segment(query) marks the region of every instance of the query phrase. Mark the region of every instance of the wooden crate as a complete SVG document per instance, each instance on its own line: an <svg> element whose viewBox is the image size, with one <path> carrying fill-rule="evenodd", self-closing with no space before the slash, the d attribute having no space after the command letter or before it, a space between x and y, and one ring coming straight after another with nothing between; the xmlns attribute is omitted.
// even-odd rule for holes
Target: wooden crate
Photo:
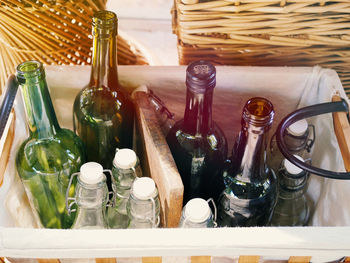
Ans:
<svg viewBox="0 0 350 263"><path fill-rule="evenodd" d="M323 0L234 0L230 1L220 0L175 0L173 11L173 31L178 37L178 52L180 64L187 64L194 60L203 59L211 60L217 64L230 65L279 66L311 66L318 65L336 70L342 81L345 90L350 96L350 14L350 2L346 0L327 1Z"/></svg>
<svg viewBox="0 0 350 263"><path fill-rule="evenodd" d="M160 163L167 157L161 156L156 144L163 140L158 133L147 131L148 127L142 125L155 123L153 113L148 112L149 108L142 98L138 101L140 126L149 140L143 139L141 144L143 148L138 154L144 153L148 161L150 176L154 177L158 187L165 191L159 191L162 200L163 226L171 226L163 229L93 230L63 230L20 228L14 228L1 223L4 213L0 213L0 256L11 258L13 263L20 262L24 258L37 259L41 262L47 262L48 258L63 262L69 259L94 258L96 262L139 262L214 262L218 263L235 262L289 262L317 262L338 259L349 256L350 246L350 226L334 227L286 227L228 228L206 229L175 229L182 206L171 201L173 196L165 194L172 188L178 197L181 187L180 182L164 179L157 179L158 175L169 176L178 176L171 163L166 162L166 170ZM335 71L317 68L217 67L218 77L214 97L213 117L224 130L231 148L235 137L240 128L240 114L246 99L261 92L274 103L281 100L281 104L275 103L276 116L275 125L289 112L297 107L304 96L306 86L310 85L320 89L318 96L311 98L314 103L325 102L332 98L333 92L346 96ZM186 90L185 83L185 66L166 67L119 66L120 82L131 90L143 84L152 89L166 104L179 120L183 115ZM46 66L46 72L50 91L59 122L63 127L72 128L72 102L79 91L89 80L90 66ZM15 176L14 169L14 154L21 138L25 138L23 113L17 103L15 142L11 150L3 185L0 188L0 192L11 184ZM340 149L333 153L330 169L341 169L342 163ZM335 134L323 134L323 141L330 140L336 142ZM332 117L327 114L326 125L332 125ZM167 150L164 140L159 149ZM0 202L0 210L5 209ZM247 255L258 255L260 256L244 257ZM164 175L159 171L167 171ZM315 147L321 147L316 142ZM316 153L322 156L322 151ZM17 213L18 207L13 207Z"/></svg>

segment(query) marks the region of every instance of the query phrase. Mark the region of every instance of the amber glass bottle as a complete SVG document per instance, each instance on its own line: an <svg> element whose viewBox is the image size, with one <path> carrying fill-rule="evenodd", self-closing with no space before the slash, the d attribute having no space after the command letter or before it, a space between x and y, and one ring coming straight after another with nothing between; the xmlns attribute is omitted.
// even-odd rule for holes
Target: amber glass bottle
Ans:
<svg viewBox="0 0 350 263"><path fill-rule="evenodd" d="M184 118L177 122L170 130L166 138L183 182L184 186L184 196L183 203L185 204L192 198L199 197L204 199L215 198L218 196L220 187L216 185L218 184L222 166L227 155L227 142L223 132L219 127L212 119L212 109L213 93L216 82L216 69L212 64L206 61L197 61L192 63L187 67L186 78L187 91Z"/></svg>
<svg viewBox="0 0 350 263"><path fill-rule="evenodd" d="M277 196L277 187L275 173L266 166L266 133L270 129L274 115L273 105L267 99L256 97L247 101L244 107L242 117L242 127L233 149L230 166L224 173L225 190L221 194L218 204L218 222L219 226L262 226L267 224L271 217Z"/></svg>
<svg viewBox="0 0 350 263"><path fill-rule="evenodd" d="M111 168L116 147L117 148L132 148L133 125L134 119L134 109L128 93L118 84L116 49L117 23L117 17L113 12L107 11L98 11L93 18L93 50L91 76L89 85L80 91L75 100L74 105L73 119L75 132L82 138L86 148L88 161L92 161L100 163L105 168Z"/></svg>

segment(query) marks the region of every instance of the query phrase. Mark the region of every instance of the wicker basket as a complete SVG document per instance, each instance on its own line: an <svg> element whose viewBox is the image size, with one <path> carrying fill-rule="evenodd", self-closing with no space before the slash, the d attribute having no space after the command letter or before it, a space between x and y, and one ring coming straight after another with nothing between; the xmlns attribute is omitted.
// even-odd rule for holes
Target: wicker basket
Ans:
<svg viewBox="0 0 350 263"><path fill-rule="evenodd" d="M337 0L333 1L321 0L218 0L214 1L202 0L175 0L173 11L173 31L178 35L178 51L180 64L187 64L192 61L200 58L209 59L218 64L238 65L291 66L309 66L318 65L335 69L339 74L346 92L350 96L350 0Z"/></svg>
<svg viewBox="0 0 350 263"><path fill-rule="evenodd" d="M105 8L106 0L42 0L38 1L32 0L1 0L0 7L0 86L4 87L5 81L10 74L14 72L16 66L25 60L33 59L38 60L46 64L86 64L90 63L92 41L90 36L91 34L91 20L94 12ZM118 35L118 64L148 64L147 61L139 50L125 39Z"/></svg>

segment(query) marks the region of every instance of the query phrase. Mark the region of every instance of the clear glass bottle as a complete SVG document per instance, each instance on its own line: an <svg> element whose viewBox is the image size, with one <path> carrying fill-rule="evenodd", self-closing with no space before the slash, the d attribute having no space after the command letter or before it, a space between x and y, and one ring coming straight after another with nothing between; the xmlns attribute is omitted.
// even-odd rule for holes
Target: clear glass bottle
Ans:
<svg viewBox="0 0 350 263"><path fill-rule="evenodd" d="M168 109L163 101L151 90L149 90L148 93L148 97L150 102L153 106L156 113L156 115L159 121L159 124L164 135L165 136L166 136L174 125L175 123L174 114L168 110Z"/></svg>
<svg viewBox="0 0 350 263"><path fill-rule="evenodd" d="M90 82L87 87L83 88L76 97L74 104L73 116L74 130L82 139L86 148L88 161L94 161L100 163L104 168L111 169L114 154L116 148L132 148L133 135L134 113L133 104L127 92L119 84L117 70L116 38L117 34L117 17L113 12L107 11L100 11L94 14L92 36L93 34L93 50Z"/></svg>
<svg viewBox="0 0 350 263"><path fill-rule="evenodd" d="M75 202L77 205L77 214L74 222L72 226L73 229L101 229L108 228L107 222L105 216L105 211L108 198L108 190L106 182L106 177L103 172L103 167L99 164L95 162L89 162L82 165L80 169L80 172L77 178L77 183L75 193Z"/></svg>
<svg viewBox="0 0 350 263"><path fill-rule="evenodd" d="M310 213L313 207L313 201L307 193L307 189L308 173L305 171L299 168L284 158L278 174L279 188L279 194L271 221L271 225L276 226L304 226L308 224ZM302 157L295 155L294 156L300 160L304 161Z"/></svg>
<svg viewBox="0 0 350 263"><path fill-rule="evenodd" d="M299 155L300 156L307 161L311 163L311 154L310 154L315 138L315 131L313 125L309 125L306 119L302 119L294 123L287 128L284 137L285 142L288 149L290 153ZM278 171L281 166L282 162L284 158L278 148L276 138L277 137L273 136L270 145L270 150L268 158L268 162L270 167L276 171Z"/></svg>
<svg viewBox="0 0 350 263"><path fill-rule="evenodd" d="M140 165L139 160L136 154L133 150L125 148L126 149L117 149L113 162L112 174L113 176L113 186L114 197L113 206L108 208L108 223L110 228L127 228L128 224L128 217L126 207L127 202L129 198L130 194L131 187L134 181L138 177L142 177L142 171Z"/></svg>
<svg viewBox="0 0 350 263"><path fill-rule="evenodd" d="M187 202L183 209L179 224L179 228L209 228L216 227L215 217L212 212L208 204L208 202L201 198L194 198ZM213 203L214 207L215 205L214 201ZM209 199L212 200L214 199Z"/></svg>
<svg viewBox="0 0 350 263"><path fill-rule="evenodd" d="M219 127L212 119L212 110L213 94L216 83L216 69L209 61L197 61L192 63L187 67L186 76L186 84L187 88L185 113L184 118L177 122L171 129L166 137L166 139L173 156L184 185L184 196L183 200L184 204L193 198L199 197L204 199L215 198L220 194L219 190L223 187L218 185L221 174L222 166L227 156L227 141L223 132Z"/></svg>
<svg viewBox="0 0 350 263"><path fill-rule="evenodd" d="M242 121L241 120L242 127L232 151L231 164L224 174L224 180L225 188L220 197L218 203L218 217L217 222L219 226L263 226L268 224L277 198L277 186L275 174L266 164L266 145L267 133L272 124L274 116L274 111L272 103L264 98L256 97L248 100L243 108Z"/></svg>
<svg viewBox="0 0 350 263"><path fill-rule="evenodd" d="M82 142L72 131L60 127L58 123L47 85L43 65L37 61L27 61L17 66L17 78L22 92L29 134L29 138L23 142L17 152L16 161L16 167L30 201L32 208L42 227L49 228L70 228L74 219L74 214L69 216L65 208L65 195L71 175L79 170L81 164L85 162L85 154Z"/></svg>
<svg viewBox="0 0 350 263"><path fill-rule="evenodd" d="M132 186L130 196L127 205L127 212L129 219L129 228L155 228L159 226L160 222L160 204L157 189L154 182L151 178L146 177L142 177L135 180Z"/></svg>

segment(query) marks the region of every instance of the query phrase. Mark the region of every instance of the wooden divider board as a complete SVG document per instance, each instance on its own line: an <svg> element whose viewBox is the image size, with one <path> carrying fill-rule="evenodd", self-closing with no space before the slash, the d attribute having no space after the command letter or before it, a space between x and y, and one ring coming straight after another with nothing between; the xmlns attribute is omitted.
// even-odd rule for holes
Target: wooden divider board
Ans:
<svg viewBox="0 0 350 263"><path fill-rule="evenodd" d="M153 178L158 188L161 205L161 222L163 227L177 227L180 219L182 210L183 192L184 189L181 178L167 143L158 122L157 116L148 99L147 93L143 92L135 92L133 96L136 110L136 125L140 138L136 139L136 149L138 153L143 171L149 176Z"/></svg>

